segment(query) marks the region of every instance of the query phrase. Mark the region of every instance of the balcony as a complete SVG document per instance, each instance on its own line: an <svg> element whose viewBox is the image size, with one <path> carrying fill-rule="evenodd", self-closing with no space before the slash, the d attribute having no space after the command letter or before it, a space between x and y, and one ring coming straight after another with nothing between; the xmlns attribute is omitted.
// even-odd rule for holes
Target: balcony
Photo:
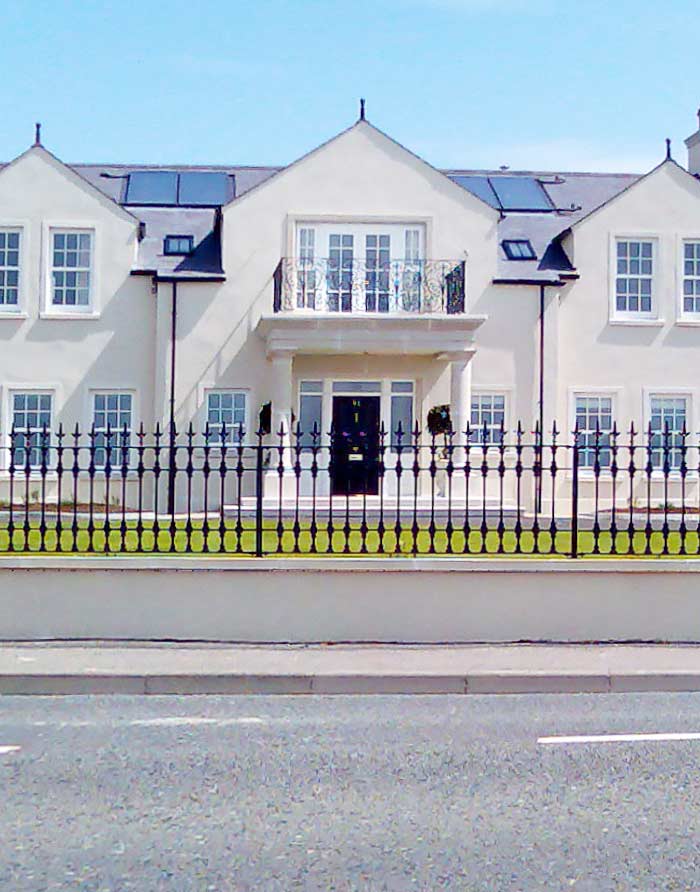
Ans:
<svg viewBox="0 0 700 892"><path fill-rule="evenodd" d="M268 356L335 354L453 356L471 356L475 350L474 333L487 317L467 314L465 303L465 262L457 260L432 261L392 260L379 267L355 260L342 269L333 258L309 263L283 258L274 274L274 312L259 319L256 328L257 334L265 343Z"/></svg>
<svg viewBox="0 0 700 892"><path fill-rule="evenodd" d="M465 314L465 260L412 260L398 259L376 264L356 259L344 262L333 257L308 261L283 257L274 273L274 309L275 313L383 315L398 316Z"/></svg>

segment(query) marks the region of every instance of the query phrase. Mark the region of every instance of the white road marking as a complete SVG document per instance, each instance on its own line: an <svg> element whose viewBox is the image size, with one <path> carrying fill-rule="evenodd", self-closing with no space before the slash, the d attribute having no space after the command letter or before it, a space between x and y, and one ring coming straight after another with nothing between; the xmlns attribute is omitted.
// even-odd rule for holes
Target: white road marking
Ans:
<svg viewBox="0 0 700 892"><path fill-rule="evenodd" d="M19 751L21 747L17 745L0 745L0 755L8 754Z"/></svg>
<svg viewBox="0 0 700 892"><path fill-rule="evenodd" d="M263 719L256 717L242 717L221 719L219 718L199 717L193 716L181 716L179 717L166 717L150 719L139 719L131 721L129 724L133 726L174 727L181 726L214 725L257 724L263 724Z"/></svg>
<svg viewBox="0 0 700 892"><path fill-rule="evenodd" d="M117 720L112 724L117 726L166 727L208 725L226 726L227 725L264 724L267 720L259 717L247 716L232 718L223 718L175 716L149 719ZM113 723L103 720L79 720L54 721L39 720L29 723L34 727L44 727L48 726L62 728L106 727Z"/></svg>
<svg viewBox="0 0 700 892"><path fill-rule="evenodd" d="M544 745L563 744L572 744L628 742L641 742L650 741L655 742L700 740L700 732L691 732L687 733L642 733L620 734L594 735L564 736L539 737L537 742Z"/></svg>

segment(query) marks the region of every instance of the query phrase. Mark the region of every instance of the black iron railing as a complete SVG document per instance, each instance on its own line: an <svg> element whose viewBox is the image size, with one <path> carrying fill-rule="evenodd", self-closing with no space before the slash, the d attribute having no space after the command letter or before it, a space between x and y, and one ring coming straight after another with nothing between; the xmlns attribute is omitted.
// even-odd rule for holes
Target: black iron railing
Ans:
<svg viewBox="0 0 700 892"><path fill-rule="evenodd" d="M319 258L310 260L283 258L276 269L273 279L275 312L305 311L350 313L419 314L439 313L456 314L465 312L465 262L458 260L388 260L384 263L353 259L344 265L329 258Z"/></svg>
<svg viewBox="0 0 700 892"><path fill-rule="evenodd" d="M607 431L541 432L487 427L432 436L419 430L333 432L303 431L246 437L244 430L222 427L197 433L192 427L183 432L132 430L13 430L0 453L0 552L87 553L205 553L255 555L516 555L581 557L589 555L700 555L700 447L686 430Z"/></svg>

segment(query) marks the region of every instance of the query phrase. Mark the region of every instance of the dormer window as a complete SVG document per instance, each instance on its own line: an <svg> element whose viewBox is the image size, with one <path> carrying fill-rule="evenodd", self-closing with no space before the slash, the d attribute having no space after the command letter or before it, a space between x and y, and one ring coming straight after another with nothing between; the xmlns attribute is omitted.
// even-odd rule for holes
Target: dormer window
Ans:
<svg viewBox="0 0 700 892"><path fill-rule="evenodd" d="M502 244L504 252L509 260L536 260L537 256L530 241L526 239L519 239L517 240L504 240Z"/></svg>
<svg viewBox="0 0 700 892"><path fill-rule="evenodd" d="M164 255L188 255L192 253L194 246L194 239L192 235L166 235L164 242Z"/></svg>

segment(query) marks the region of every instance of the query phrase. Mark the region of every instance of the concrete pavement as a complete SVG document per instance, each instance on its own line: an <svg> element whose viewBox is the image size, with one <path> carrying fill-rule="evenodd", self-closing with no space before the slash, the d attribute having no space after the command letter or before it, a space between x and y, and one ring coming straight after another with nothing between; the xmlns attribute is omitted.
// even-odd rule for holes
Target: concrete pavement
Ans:
<svg viewBox="0 0 700 892"><path fill-rule="evenodd" d="M130 642L62 642L0 643L0 694L444 694L586 692L700 691L700 645L555 645L527 644L483 645L242 645Z"/></svg>

